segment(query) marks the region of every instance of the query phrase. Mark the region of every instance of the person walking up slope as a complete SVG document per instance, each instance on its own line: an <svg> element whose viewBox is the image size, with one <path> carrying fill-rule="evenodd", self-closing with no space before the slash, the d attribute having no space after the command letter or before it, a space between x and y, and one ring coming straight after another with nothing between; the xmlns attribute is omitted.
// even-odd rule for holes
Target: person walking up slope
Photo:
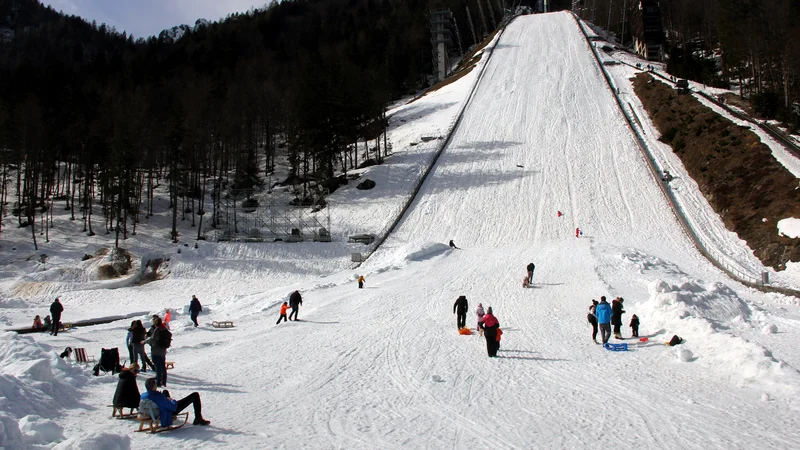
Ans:
<svg viewBox="0 0 800 450"><path fill-rule="evenodd" d="M301 295L298 290L295 290L290 296L289 302L292 312L287 319L291 320L294 315L294 321L300 320L298 318L299 307L302 303L302 299Z"/></svg>
<svg viewBox="0 0 800 450"><path fill-rule="evenodd" d="M602 295L600 303L596 306L595 313L601 332L602 343L605 345L609 340L611 333L611 324L610 326L612 312L611 307L607 302L606 297Z"/></svg>
<svg viewBox="0 0 800 450"><path fill-rule="evenodd" d="M499 347L499 343L497 339L497 334L499 327L499 322L493 314L492 308L489 307L483 320L484 336L486 340L488 356L491 357L496 357Z"/></svg>
<svg viewBox="0 0 800 450"><path fill-rule="evenodd" d="M280 308L280 315L278 320L276 323L276 325L281 323L282 319L284 322L288 320L287 319L286 312L289 307L288 303L284 301Z"/></svg>
<svg viewBox="0 0 800 450"><path fill-rule="evenodd" d="M197 317L202 310L202 306L199 301L194 294L190 303L189 310L191 315L191 319L194 324L194 327L198 327Z"/></svg>
<svg viewBox="0 0 800 450"><path fill-rule="evenodd" d="M457 329L463 329L466 325L466 314L468 310L468 303L467 299L464 295L460 295L456 301L453 308L454 314L457 314Z"/></svg>
<svg viewBox="0 0 800 450"><path fill-rule="evenodd" d="M51 305L50 310L52 318L52 328L51 335L57 336L58 331L61 324L61 317L63 310L63 306L60 302L60 298L56 298Z"/></svg>
<svg viewBox="0 0 800 450"><path fill-rule="evenodd" d="M533 277L535 268L535 264L531 262L527 266L527 272L528 276L527 285L531 285L533 281Z"/></svg>
<svg viewBox="0 0 800 450"><path fill-rule="evenodd" d="M358 282L358 286L360 289L364 287L363 286L365 281L365 279L363 275L360 275L357 280Z"/></svg>

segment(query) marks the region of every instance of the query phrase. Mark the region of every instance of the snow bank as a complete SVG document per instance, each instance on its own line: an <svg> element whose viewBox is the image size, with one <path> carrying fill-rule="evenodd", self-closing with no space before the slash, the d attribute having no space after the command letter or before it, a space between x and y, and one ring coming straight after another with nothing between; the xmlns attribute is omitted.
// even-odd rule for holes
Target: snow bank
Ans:
<svg viewBox="0 0 800 450"><path fill-rule="evenodd" d="M780 236L784 236L792 238L796 238L800 237L800 219L794 218L787 218L779 221L777 225Z"/></svg>
<svg viewBox="0 0 800 450"><path fill-rule="evenodd" d="M96 449L111 450L130 450L131 446L131 440L129 436L123 435L100 432L95 432L87 435L68 439L52 448L55 450L92 450Z"/></svg>
<svg viewBox="0 0 800 450"><path fill-rule="evenodd" d="M750 309L732 290L718 283L708 284L692 281L676 286L660 280L655 280L648 285L649 299L637 307L638 314L649 330L664 330L666 339L676 333L686 341L676 348L675 355L680 361L701 361L735 383L741 385L757 385L788 396L795 394L800 378L800 373L783 362L774 358L770 351L761 346L729 333L729 329L745 327L756 328Z"/></svg>
<svg viewBox="0 0 800 450"><path fill-rule="evenodd" d="M26 336L21 336L11 332L0 334L0 447L7 449L28 448L32 445L47 445L63 440L63 428L50 419L57 417L60 409L83 407L79 389L87 384L89 380L87 372L64 361L54 351ZM102 445L97 446L65 447L68 448L123 448Z"/></svg>

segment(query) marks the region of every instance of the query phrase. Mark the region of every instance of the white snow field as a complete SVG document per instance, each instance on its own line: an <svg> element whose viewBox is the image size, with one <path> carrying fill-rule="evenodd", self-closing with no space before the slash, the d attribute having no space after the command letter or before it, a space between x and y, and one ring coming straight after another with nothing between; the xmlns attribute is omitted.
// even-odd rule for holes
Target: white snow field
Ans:
<svg viewBox="0 0 800 450"><path fill-rule="evenodd" d="M342 243L258 244L201 242L193 249L192 228L182 223L185 247L167 243L167 208L123 244L136 255L161 252L170 256L163 279L139 286L115 280L113 290L92 275L96 261L80 262L82 255L113 244L113 235L80 236L81 224L57 216L51 240L34 253L29 230L4 227L0 251L0 321L9 328L27 326L60 295L66 321L144 311L175 310L168 387L175 398L199 391L210 427L191 426L158 435L134 433L135 421L111 419L109 406L117 380L113 375L91 376L90 369L57 358L65 346L84 347L98 357L101 347L118 347L126 357L124 339L131 319L75 329L57 336L0 334L0 446L7 449L252 448L368 449L455 448L777 449L800 448L798 388L800 309L795 298L755 291L728 278L698 253L679 226L648 169L575 20L567 13L520 16L487 48L480 66L457 82L393 111L391 136L395 153L386 164L363 171L379 187L359 192L353 183L331 195L334 236L385 229L443 140L410 146L424 135L443 136L476 85L450 141L401 221L378 251L357 269L349 258L366 246ZM624 336L630 337L629 318L637 313L646 342L626 338L628 352L611 352L592 342L586 315L591 299L625 297ZM492 307L504 332L498 358L488 358L483 337L458 335L452 304L460 294L471 302L467 323L474 328L477 303ZM295 288L304 295L298 321L275 325L279 306ZM185 310L193 293L205 307L199 328L192 327ZM533 289L520 287L528 262L536 263ZM693 223L717 223L719 218L697 207ZM234 320L235 329L212 329L213 320ZM674 333L686 339L679 347L664 346ZM719 249L727 255L751 255L746 248ZM357 289L356 275L365 275L365 289ZM45 265L35 262L41 252L51 256ZM719 244L744 245L733 238ZM138 376L141 390L149 373ZM448 248L450 238L462 249Z"/></svg>

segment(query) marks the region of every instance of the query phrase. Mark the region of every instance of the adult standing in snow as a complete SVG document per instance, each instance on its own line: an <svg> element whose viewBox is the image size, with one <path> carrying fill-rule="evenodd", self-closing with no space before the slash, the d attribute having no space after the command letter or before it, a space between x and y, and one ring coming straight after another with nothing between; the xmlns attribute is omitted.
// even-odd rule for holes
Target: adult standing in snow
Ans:
<svg viewBox="0 0 800 450"><path fill-rule="evenodd" d="M496 357L499 347L499 343L497 340L497 333L499 326L499 322L493 314L493 309L489 307L483 319L484 338L486 339L488 356L491 357Z"/></svg>
<svg viewBox="0 0 800 450"><path fill-rule="evenodd" d="M136 377L139 371L139 365L133 362L129 367L123 368L119 375L119 379L112 402L113 406L121 408L138 408L140 401L140 393L136 381Z"/></svg>
<svg viewBox="0 0 800 450"><path fill-rule="evenodd" d="M363 275L360 275L357 280L358 282L358 286L361 290L362 289L365 281L365 279Z"/></svg>
<svg viewBox="0 0 800 450"><path fill-rule="evenodd" d="M288 318L295 321L299 320L298 317L299 306L302 304L302 299L301 295L297 289L290 295L289 302L290 306L292 310ZM291 318L294 316L294 319Z"/></svg>
<svg viewBox="0 0 800 450"><path fill-rule="evenodd" d="M454 304L453 310L455 315L457 313L457 329L463 329L466 325L466 314L468 310L468 303L467 299L464 295L460 295L457 299Z"/></svg>
<svg viewBox="0 0 800 450"><path fill-rule="evenodd" d="M612 314L611 323L613 326L614 335L616 339L623 339L621 334L622 318L622 314L625 313L623 306L623 298L617 297L612 303L611 307L612 309Z"/></svg>
<svg viewBox="0 0 800 450"><path fill-rule="evenodd" d="M608 304L605 296L602 296L599 304L596 306L595 313L601 333L602 342L605 346L609 339L611 334L611 324L610 326L612 312L611 305Z"/></svg>
<svg viewBox="0 0 800 450"><path fill-rule="evenodd" d="M129 359L133 364L135 361L135 357L133 345L133 330L135 327L136 321L132 321L126 337L126 346L128 350L129 354Z"/></svg>
<svg viewBox="0 0 800 450"><path fill-rule="evenodd" d="M483 333L482 325L485 314L484 308L480 302L476 310L477 320L477 329L480 335L484 334Z"/></svg>
<svg viewBox="0 0 800 450"><path fill-rule="evenodd" d="M598 320L596 314L596 309L598 302L593 299L588 312L587 317L588 322L592 325L592 338L595 344L598 344L596 338L598 331Z"/></svg>
<svg viewBox="0 0 800 450"><path fill-rule="evenodd" d="M151 358L155 365L156 378L156 382L159 387L166 387L167 381L166 359L167 349L170 344L167 340L171 341L171 333L166 328L161 319L157 317L152 321L155 328L150 338L145 341L151 346Z"/></svg>
<svg viewBox="0 0 800 450"><path fill-rule="evenodd" d="M155 366L146 353L144 345L144 342L147 336L147 332L141 320L136 320L131 328L132 332L132 337L133 355L132 360L135 364L139 362L139 357L141 357L141 364L142 372L146 372L148 365L155 372Z"/></svg>
<svg viewBox="0 0 800 450"><path fill-rule="evenodd" d="M63 306L60 302L60 298L56 298L50 307L50 310L52 318L52 328L51 335L57 336L58 331L60 324L61 317L63 310Z"/></svg>
<svg viewBox="0 0 800 450"><path fill-rule="evenodd" d="M189 310L191 315L191 319L194 324L194 327L198 327L197 317L202 310L202 306L199 301L194 294L190 303Z"/></svg>
<svg viewBox="0 0 800 450"><path fill-rule="evenodd" d="M150 378L145 381L146 392L141 395L141 401L149 400L155 403L159 410L160 421L161 427L167 427L172 425L173 414L178 414L191 404L194 408L194 417L193 425L198 425L202 426L209 425L210 421L204 419L202 415L202 407L199 393L195 392L184 398L177 401L172 399L168 391L158 392L156 379Z"/></svg>
<svg viewBox="0 0 800 450"><path fill-rule="evenodd" d="M532 285L533 276L535 268L535 264L531 262L527 266L528 281L528 285Z"/></svg>

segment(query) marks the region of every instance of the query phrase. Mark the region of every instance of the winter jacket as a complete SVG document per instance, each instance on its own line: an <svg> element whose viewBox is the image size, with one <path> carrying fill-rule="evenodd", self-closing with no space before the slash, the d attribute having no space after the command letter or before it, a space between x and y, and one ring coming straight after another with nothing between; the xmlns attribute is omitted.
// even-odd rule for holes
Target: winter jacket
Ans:
<svg viewBox="0 0 800 450"><path fill-rule="evenodd" d="M637 316L635 315L634 315L631 320L629 326L633 328L638 328L639 324L639 320Z"/></svg>
<svg viewBox="0 0 800 450"><path fill-rule="evenodd" d="M126 338L126 347L131 347L132 343L133 334L132 329L129 329Z"/></svg>
<svg viewBox="0 0 800 450"><path fill-rule="evenodd" d="M594 304L589 307L589 311L587 315L587 319L589 323L597 323L598 320L595 311L596 313L596 304L595 306Z"/></svg>
<svg viewBox="0 0 800 450"><path fill-rule="evenodd" d="M365 278L363 276L359 276L358 280L356 280L360 283L364 283L365 282Z"/></svg>
<svg viewBox="0 0 800 450"><path fill-rule="evenodd" d="M160 339L162 331L167 332L166 328L163 324L160 326L155 328L150 338L145 341L151 346L151 356L161 356L165 357L167 353L167 348L161 347L158 343Z"/></svg>
<svg viewBox="0 0 800 450"><path fill-rule="evenodd" d="M486 314L483 318L483 325L484 329L488 328L499 327L499 322L496 317L492 314Z"/></svg>
<svg viewBox="0 0 800 450"><path fill-rule="evenodd" d="M50 310L52 318L53 316L53 321L56 321L57 318L60 318L63 311L63 306L60 302L56 301L54 301L51 305Z"/></svg>
<svg viewBox="0 0 800 450"><path fill-rule="evenodd" d="M280 308L280 315L286 315L287 311L287 309L290 307L286 304L282 304Z"/></svg>
<svg viewBox="0 0 800 450"><path fill-rule="evenodd" d="M623 309L623 305L621 301L614 299L611 304L612 310L612 324L621 326L622 322L621 318L623 313L626 313Z"/></svg>
<svg viewBox="0 0 800 450"><path fill-rule="evenodd" d="M177 409L177 401L168 398L158 391L145 391L141 396L141 400L148 399L152 401L158 406L160 414L160 422L162 427L167 427L172 424L173 414Z"/></svg>
<svg viewBox="0 0 800 450"><path fill-rule="evenodd" d="M535 269L535 264L533 263L531 263L527 265L527 271L529 272L533 272Z"/></svg>
<svg viewBox="0 0 800 450"><path fill-rule="evenodd" d="M468 310L468 302L466 297L462 295L458 297L458 298L454 304L453 312L455 313L457 312L460 314L465 314Z"/></svg>
<svg viewBox="0 0 800 450"><path fill-rule="evenodd" d="M123 370L119 375L119 381L117 385L112 404L117 407L134 408L138 408L140 401L140 395L136 380L136 376L129 370Z"/></svg>
<svg viewBox="0 0 800 450"><path fill-rule="evenodd" d="M294 291L290 296L289 303L294 310L296 306L302 305L302 299L301 295L298 291Z"/></svg>
<svg viewBox="0 0 800 450"><path fill-rule="evenodd" d="M132 338L132 342L137 345L140 345L142 341L144 341L146 337L146 330L142 327L131 328Z"/></svg>
<svg viewBox="0 0 800 450"><path fill-rule="evenodd" d="M476 309L476 313L477 317L479 323L483 322L484 316L485 316L485 312L482 306L480 306Z"/></svg>
<svg viewBox="0 0 800 450"><path fill-rule="evenodd" d="M190 303L189 310L192 314L198 314L202 311L202 307L198 299L194 298L193 298Z"/></svg>
<svg viewBox="0 0 800 450"><path fill-rule="evenodd" d="M595 313L598 323L603 324L609 324L611 320L612 310L610 305L606 301L602 301L596 306Z"/></svg>

